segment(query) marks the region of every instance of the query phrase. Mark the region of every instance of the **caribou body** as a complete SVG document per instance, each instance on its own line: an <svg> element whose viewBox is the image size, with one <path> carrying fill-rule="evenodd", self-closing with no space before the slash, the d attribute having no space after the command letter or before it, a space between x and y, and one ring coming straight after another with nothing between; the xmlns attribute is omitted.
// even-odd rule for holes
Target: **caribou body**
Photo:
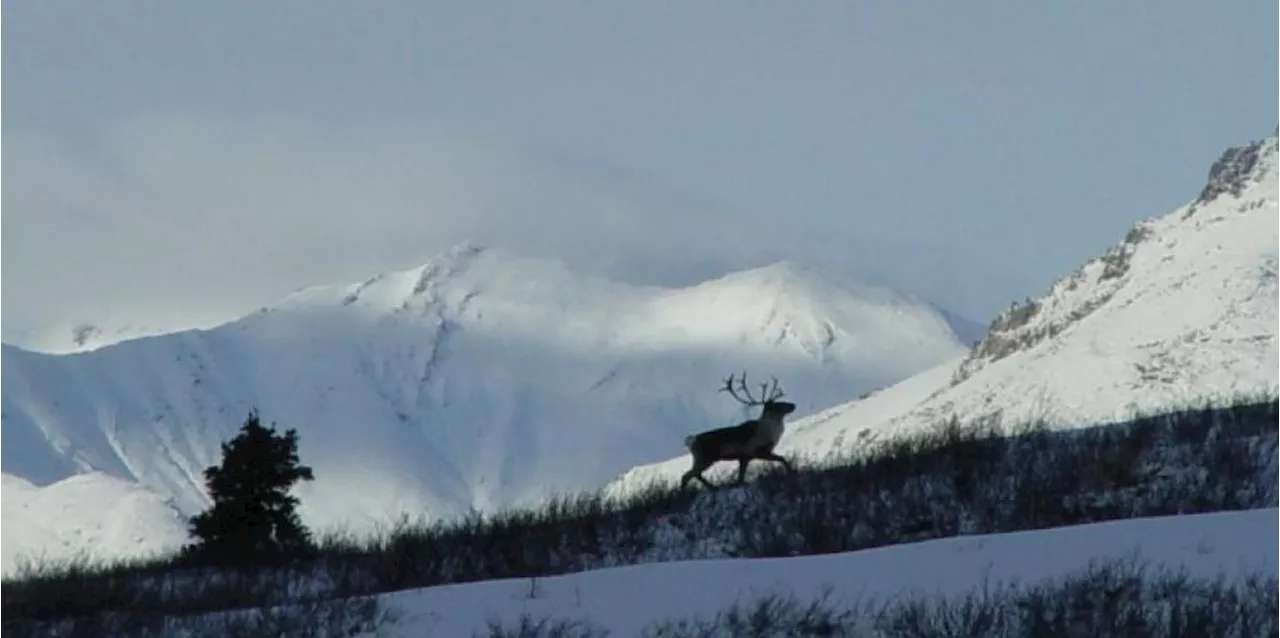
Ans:
<svg viewBox="0 0 1280 638"><path fill-rule="evenodd" d="M765 460L780 463L789 471L794 471L791 462L773 451L785 429L784 417L797 409L794 403L777 400L785 396L774 378L772 387L762 383L761 399L754 397L747 388L745 372L736 389L734 385L734 376L730 375L721 391L726 391L736 400L745 405L762 407L760 416L732 426L710 430L686 437L684 441L693 458L693 467L682 476L681 488L695 478L710 488L714 486L701 474L717 461L734 460L739 462L738 483L744 483L748 465L753 460Z"/></svg>

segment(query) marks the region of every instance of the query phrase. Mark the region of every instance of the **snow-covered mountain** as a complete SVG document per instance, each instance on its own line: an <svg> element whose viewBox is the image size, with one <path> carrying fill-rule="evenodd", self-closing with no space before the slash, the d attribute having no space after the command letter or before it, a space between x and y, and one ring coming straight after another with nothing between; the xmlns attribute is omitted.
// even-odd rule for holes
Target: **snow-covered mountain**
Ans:
<svg viewBox="0 0 1280 638"><path fill-rule="evenodd" d="M90 470L141 484L187 515L206 507L201 470L218 461L219 443L233 436L250 409L300 434L300 455L315 471L316 481L298 487L305 522L315 527L350 526L358 529L399 516L445 516L537 499L547 491L595 487L630 466L671 456L686 432L740 419L746 411L717 390L724 375L745 369L755 378L775 374L803 413L827 408L852 395L908 376L965 352L944 316L923 302L853 282L834 283L787 262L737 273L687 288L636 287L573 272L560 263L523 258L467 243L415 269L383 274L358 284L306 288L267 308L222 326L131 340L87 352L53 355L3 347L3 471L41 487Z"/></svg>
<svg viewBox="0 0 1280 638"><path fill-rule="evenodd" d="M887 435L925 428L954 415L963 421L997 418L1008 424L1037 418L1066 427L1129 417L1136 410L1148 411L1210 399L1225 399L1239 393L1276 392L1280 385L1277 340L1278 271L1277 140L1274 136L1226 151L1211 167L1208 183L1194 200L1163 216L1138 222L1118 244L1055 283L1042 297L1012 306L993 320L985 337L972 351L870 395L794 422L778 447L781 453L822 458ZM687 455L633 469L611 482L611 489L625 491L654 479L672 479L688 468Z"/></svg>

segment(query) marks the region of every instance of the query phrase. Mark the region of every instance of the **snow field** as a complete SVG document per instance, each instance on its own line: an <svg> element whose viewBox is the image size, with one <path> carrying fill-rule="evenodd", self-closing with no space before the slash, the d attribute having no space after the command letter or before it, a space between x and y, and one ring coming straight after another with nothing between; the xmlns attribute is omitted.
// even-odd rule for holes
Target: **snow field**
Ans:
<svg viewBox="0 0 1280 638"><path fill-rule="evenodd" d="M1138 519L1015 533L951 538L833 555L769 559L727 559L647 564L535 579L516 579L436 587L381 596L383 603L398 609L402 617L379 636L466 636L485 631L491 619L512 626L524 615L586 621L620 636L633 636L657 621L701 616L707 618L737 602L775 593L813 600L830 587L833 602L887 601L916 596L960 596L983 584L1032 584L1070 575L1099 560L1140 558L1166 569L1185 569L1193 575L1239 579L1251 574L1277 576L1278 509L1269 508L1251 511Z"/></svg>

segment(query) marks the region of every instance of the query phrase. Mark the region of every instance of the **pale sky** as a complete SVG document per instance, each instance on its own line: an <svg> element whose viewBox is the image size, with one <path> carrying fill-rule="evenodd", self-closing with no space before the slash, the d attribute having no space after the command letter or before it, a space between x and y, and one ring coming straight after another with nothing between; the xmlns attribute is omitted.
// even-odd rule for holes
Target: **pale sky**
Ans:
<svg viewBox="0 0 1280 638"><path fill-rule="evenodd" d="M383 270L409 268L469 238L638 283L682 283L783 258L897 288L982 322L1013 300L1032 295L1117 240L1136 220L1165 213L1195 196L1221 150L1270 134L1277 128L1277 6L1274 0L1241 2L583 2L41 2L6 2L3 9L3 332L46 322L97 316L214 315L266 304L300 286L361 280Z"/></svg>

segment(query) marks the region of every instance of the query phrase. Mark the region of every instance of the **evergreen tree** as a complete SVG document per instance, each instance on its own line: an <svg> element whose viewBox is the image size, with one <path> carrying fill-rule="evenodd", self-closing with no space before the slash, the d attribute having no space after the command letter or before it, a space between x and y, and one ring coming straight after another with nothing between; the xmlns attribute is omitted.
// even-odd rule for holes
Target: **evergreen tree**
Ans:
<svg viewBox="0 0 1280 638"><path fill-rule="evenodd" d="M189 531L198 542L187 547L188 556L202 562L225 565L241 565L270 563L297 556L311 546L310 536L295 511L299 500L288 493L292 485L300 480L313 480L312 468L300 465L297 449L297 433L293 428L279 434L272 428L262 427L256 408L249 415L237 436L222 445L222 464L206 468L204 475L213 506L189 520Z"/></svg>

